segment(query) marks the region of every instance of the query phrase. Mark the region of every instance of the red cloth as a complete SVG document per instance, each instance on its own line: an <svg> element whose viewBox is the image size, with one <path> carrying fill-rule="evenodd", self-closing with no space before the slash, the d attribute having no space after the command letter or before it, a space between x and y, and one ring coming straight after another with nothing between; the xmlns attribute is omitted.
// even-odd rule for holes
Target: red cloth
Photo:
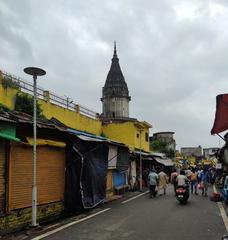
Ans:
<svg viewBox="0 0 228 240"><path fill-rule="evenodd" d="M211 131L211 134L217 134L224 131L228 129L228 94L220 94L222 95L217 95L216 100L216 111L214 123L213 127Z"/></svg>

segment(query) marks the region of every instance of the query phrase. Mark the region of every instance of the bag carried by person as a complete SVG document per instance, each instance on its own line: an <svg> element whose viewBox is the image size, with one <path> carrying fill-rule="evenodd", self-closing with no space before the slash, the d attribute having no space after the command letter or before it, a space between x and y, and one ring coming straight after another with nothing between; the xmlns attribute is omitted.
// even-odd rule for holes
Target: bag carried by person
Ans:
<svg viewBox="0 0 228 240"><path fill-rule="evenodd" d="M197 188L198 186L198 188L200 191L203 187L202 183L198 183Z"/></svg>

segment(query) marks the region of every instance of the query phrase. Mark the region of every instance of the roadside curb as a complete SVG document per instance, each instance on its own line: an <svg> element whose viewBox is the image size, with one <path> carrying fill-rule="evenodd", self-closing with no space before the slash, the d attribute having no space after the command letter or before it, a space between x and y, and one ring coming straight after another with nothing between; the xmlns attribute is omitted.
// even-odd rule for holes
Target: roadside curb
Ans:
<svg viewBox="0 0 228 240"><path fill-rule="evenodd" d="M117 200L123 198L123 195L113 195L113 196L105 199L104 203L109 203Z"/></svg>

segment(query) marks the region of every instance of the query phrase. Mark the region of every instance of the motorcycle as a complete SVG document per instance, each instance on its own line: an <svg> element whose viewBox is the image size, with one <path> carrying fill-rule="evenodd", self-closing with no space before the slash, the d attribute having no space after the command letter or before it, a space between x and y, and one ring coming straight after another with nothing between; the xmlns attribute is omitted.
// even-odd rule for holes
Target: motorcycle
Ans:
<svg viewBox="0 0 228 240"><path fill-rule="evenodd" d="M187 185L185 186L177 186L176 190L175 191L176 195L176 199L182 204L186 204L189 197L189 186Z"/></svg>

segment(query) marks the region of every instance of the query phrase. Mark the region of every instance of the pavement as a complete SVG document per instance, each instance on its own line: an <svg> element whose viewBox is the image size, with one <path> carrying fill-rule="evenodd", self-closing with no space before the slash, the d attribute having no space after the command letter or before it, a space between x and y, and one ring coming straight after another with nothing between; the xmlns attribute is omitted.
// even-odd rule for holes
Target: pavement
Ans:
<svg viewBox="0 0 228 240"><path fill-rule="evenodd" d="M128 191L121 195L116 195L110 196L104 200L104 205L101 205L94 209L90 210L86 210L79 212L73 216L55 220L56 221L49 222L42 224L35 228L29 228L29 227L23 230L2 236L0 236L0 240L24 240L31 239L33 236L40 235L46 232L50 231L59 227L81 219L85 218L102 210L103 207L110 203L114 201L123 201L141 194L142 193L137 191L131 192L133 191ZM147 190L146 188L145 191Z"/></svg>
<svg viewBox="0 0 228 240"><path fill-rule="evenodd" d="M49 240L74 240L112 240L129 239L134 240L138 239L149 240L149 239L164 240L170 239L171 240L194 240L198 239L203 240L213 240L220 239L227 232L221 210L216 202L212 202L207 197L192 195L186 205L180 205L175 198L171 185L166 196L158 196L150 200L148 193L131 193L123 198L105 204L82 216L78 216L62 221L56 223L56 226L50 225L41 231L33 232L23 238L13 238L16 239L29 239L38 240L42 239ZM211 193L214 190L210 189Z"/></svg>

